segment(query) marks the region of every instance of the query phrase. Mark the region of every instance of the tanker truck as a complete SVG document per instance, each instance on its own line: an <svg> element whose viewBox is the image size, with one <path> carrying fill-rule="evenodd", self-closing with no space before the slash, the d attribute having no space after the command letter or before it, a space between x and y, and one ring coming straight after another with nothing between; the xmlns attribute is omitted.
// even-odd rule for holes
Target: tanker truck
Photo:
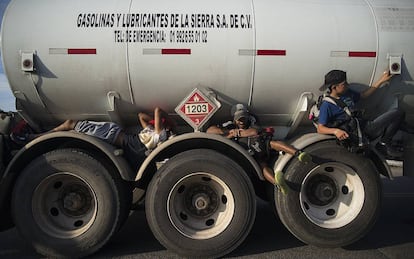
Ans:
<svg viewBox="0 0 414 259"><path fill-rule="evenodd" d="M105 245L122 226L132 208L144 203L147 220L154 235L167 249L187 257L220 257L236 249L250 232L255 219L257 197L268 200L283 224L294 236L305 243L322 247L340 247L356 242L368 232L377 218L381 201L381 177L395 178L390 166L391 162L402 167L404 175L414 175L414 139L403 131L395 137L404 144L404 156L396 161L389 161L373 147L370 152L354 153L339 145L333 136L318 134L307 118L310 107L321 93L318 89L323 83L323 77L331 68L347 71L351 89L362 90L372 84L388 68L394 75L388 86L380 88L363 107L372 117L393 106L406 111L406 123L414 124L414 48L414 2L406 0L232 0L189 1L73 0L11 0L3 17L1 33L1 50L3 66L16 102L16 112L36 132L45 132L66 119L112 121L126 128L137 124L137 113L161 107L174 117L182 133L160 145L149 154L137 171L131 169L120 150L95 138L69 131L46 134L15 150L1 149L11 159L2 159L0 190L0 228L4 230L15 226L23 237L42 255L54 257L82 257L92 254ZM279 154L272 167L283 172L292 190L285 195L265 181L259 165L245 148L222 136L204 133L206 126L229 118L232 105L243 102L260 120L261 125L275 128L275 136L312 155L313 162L302 164L288 154ZM7 141L9 131L2 133L2 143Z"/></svg>

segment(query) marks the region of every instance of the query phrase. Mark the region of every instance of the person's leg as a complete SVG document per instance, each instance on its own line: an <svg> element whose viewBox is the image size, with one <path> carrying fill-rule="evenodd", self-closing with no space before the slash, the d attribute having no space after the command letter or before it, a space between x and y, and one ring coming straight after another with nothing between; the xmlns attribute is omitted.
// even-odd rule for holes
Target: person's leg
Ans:
<svg viewBox="0 0 414 259"><path fill-rule="evenodd" d="M395 134L399 129L405 114L401 111L397 109L392 109L379 116L373 120L368 122L364 129L364 133L371 139L374 139L381 136L381 142L385 143L390 144L392 139Z"/></svg>
<svg viewBox="0 0 414 259"><path fill-rule="evenodd" d="M392 139L396 133L399 129L404 119L405 113L397 109L392 109L374 119L374 120L368 122L364 129L364 133L372 140L376 138L382 136L376 147L379 151L383 153L387 156L394 157L401 157L402 153L391 146Z"/></svg>
<svg viewBox="0 0 414 259"><path fill-rule="evenodd" d="M385 129L384 135L383 135L381 140L383 143L387 143L387 144L392 142L392 139L400 128L403 120L404 122L405 113L399 110L395 111L397 112L393 112L394 116L393 120L392 121Z"/></svg>
<svg viewBox="0 0 414 259"><path fill-rule="evenodd" d="M71 129L73 126L74 131L98 138L112 145L116 145L116 141L122 129L118 124L112 122L98 121L91 121L85 120L74 123L70 121L67 122L66 125L62 125L62 130L67 128Z"/></svg>
<svg viewBox="0 0 414 259"><path fill-rule="evenodd" d="M60 131L66 131L73 130L75 128L77 121L73 120L67 120L61 124L53 129L52 128L51 132Z"/></svg>
<svg viewBox="0 0 414 259"><path fill-rule="evenodd" d="M280 141L272 140L269 144L272 149L278 151L282 151L289 154L293 155L297 157L299 161L304 162L309 162L312 160L311 156L307 153L297 149L294 147L284 142Z"/></svg>
<svg viewBox="0 0 414 259"><path fill-rule="evenodd" d="M266 180L272 184L277 186L283 194L287 194L289 190L289 187L285 181L283 172L279 171L274 172L265 162L260 162L260 165L263 171L263 174Z"/></svg>
<svg viewBox="0 0 414 259"><path fill-rule="evenodd" d="M269 182L274 185L275 183L274 171L268 166L264 164L261 164L261 165L263 172L264 178Z"/></svg>
<svg viewBox="0 0 414 259"><path fill-rule="evenodd" d="M277 151L281 151L294 155L298 150L292 146L289 145L281 141L279 141L273 140L269 142L271 148Z"/></svg>
<svg viewBox="0 0 414 259"><path fill-rule="evenodd" d="M72 130L74 129L77 122L78 121L71 120L67 120L55 128L49 131L40 133L28 133L23 136L19 136L19 139L21 139L21 141L26 143L46 134L52 132L61 131L65 131ZM11 135L12 139L17 139L17 136L15 136Z"/></svg>

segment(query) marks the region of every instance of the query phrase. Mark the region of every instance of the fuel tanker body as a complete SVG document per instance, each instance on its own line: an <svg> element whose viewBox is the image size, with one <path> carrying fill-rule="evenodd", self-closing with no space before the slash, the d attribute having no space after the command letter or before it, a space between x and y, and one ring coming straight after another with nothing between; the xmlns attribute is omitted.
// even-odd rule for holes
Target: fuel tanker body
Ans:
<svg viewBox="0 0 414 259"><path fill-rule="evenodd" d="M412 76L414 72L414 2L407 0L288 0L236 0L199 2L186 0L168 1L63 1L39 0L34 2L11 0L2 20L1 45L3 66L16 101L16 110L35 131L46 131L66 119L89 119L116 122L126 127L137 123L136 113L160 106L173 115L188 93L198 93L218 104L216 114L207 116L210 121L222 121L229 115L231 105L245 103L262 123L279 129L279 137L319 158L308 164L300 164L289 155L281 153L273 168L284 171L287 180L298 187L284 196L265 182L260 167L247 151L235 143L218 136L197 132L182 134L162 144L150 154L137 172L131 170L119 150L94 138L69 132L47 134L29 143L3 163L0 197L3 230L12 225L11 218L21 233L40 253L51 256L85 256L100 249L122 225L132 204L137 204L145 198L147 218L153 233L164 246L184 256L219 257L237 248L249 233L255 218L255 195L268 188L281 220L291 233L306 243L326 247L344 246L356 241L367 233L377 217L381 200L380 173L392 178L392 174L384 158L375 150L362 154L355 154L337 145L332 136L302 133L310 124L305 118L312 103L320 93L318 89L323 82L323 76L331 69L346 70L351 87L360 90L369 87L387 68L395 75L388 85L379 90L364 107L374 116L391 107L398 107L406 112L406 122L414 124L414 89ZM405 141L403 165L405 174L414 170L412 153L414 145L412 137L402 134ZM197 125L194 131L204 131L203 125ZM154 163L165 161L158 171ZM185 125L185 120L175 117L180 124Z"/></svg>

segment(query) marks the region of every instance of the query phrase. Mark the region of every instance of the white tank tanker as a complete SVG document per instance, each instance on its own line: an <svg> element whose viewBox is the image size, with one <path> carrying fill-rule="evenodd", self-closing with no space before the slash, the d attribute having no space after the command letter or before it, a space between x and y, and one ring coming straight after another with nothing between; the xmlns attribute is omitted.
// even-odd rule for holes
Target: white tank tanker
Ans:
<svg viewBox="0 0 414 259"><path fill-rule="evenodd" d="M32 123L42 126L49 126L59 120L86 117L107 120L112 118L107 112L113 110L107 96L115 96L118 103L115 111L123 119L134 118L137 111L160 105L171 111L189 91L198 86L210 87L223 96L231 97L234 101L249 104L251 109L265 121L274 124L285 125L290 122L302 93L307 92L316 93L325 73L331 69L336 68L348 71L349 81L366 85L372 83L391 63L396 64L395 71L402 71L402 76L395 79L399 84L412 81L414 53L411 43L414 37L412 1L368 1L364 0L322 1L246 1L234 0L203 3L191 1L177 1L167 5L161 1L146 3L139 1L76 1L69 4L64 2L42 0L35 3L23 1L12 1L4 17L2 35L2 48L4 68L17 102L17 106ZM412 95L403 98L405 108L414 111Z"/></svg>
<svg viewBox="0 0 414 259"><path fill-rule="evenodd" d="M376 152L356 155L338 146L331 136L312 134L302 135L295 131L313 96L317 96L325 74L332 69L346 70L351 87L361 88L368 87L388 68L396 75L387 86L376 92L375 101L365 105L376 113L397 104L407 112L407 121L414 124L414 47L414 2L410 0L214 0L207 1L181 0L172 1L85 0L11 0L4 16L1 33L3 66L16 100L17 111L36 129L45 130L67 118L80 119L112 120L127 125L136 124L136 112L160 106L173 114L174 109L193 88L210 88L223 105L215 119L219 120L228 115L227 104L246 103L265 125L290 127L288 137L296 138L291 144L321 159L306 165L300 164L289 155L280 155L273 169L283 171L287 180L300 187L283 196L265 182L260 167L248 152L233 142L222 137L199 132L183 134L164 143L149 155L137 173L127 167L119 151L92 138L69 132L54 133L43 136L25 146L7 164L0 187L1 228L5 228L11 217L24 237L32 243L39 252L49 256L86 256L101 248L122 225L132 203L137 204L145 197L148 223L157 239L166 247L182 255L192 257L219 257L232 251L246 238L253 224L256 211L255 196L268 187L282 223L299 239L310 244L327 247L344 246L356 241L367 233L378 215L381 196L380 174L393 178L386 161ZM403 173L414 172L413 139L407 137ZM169 159L158 171L151 165ZM133 198L129 189L125 183L134 183Z"/></svg>

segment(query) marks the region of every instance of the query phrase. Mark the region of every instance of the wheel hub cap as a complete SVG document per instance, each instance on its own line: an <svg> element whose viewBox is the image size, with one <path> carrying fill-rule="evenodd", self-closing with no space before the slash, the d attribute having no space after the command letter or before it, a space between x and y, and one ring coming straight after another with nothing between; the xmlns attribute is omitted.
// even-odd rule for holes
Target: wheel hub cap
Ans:
<svg viewBox="0 0 414 259"><path fill-rule="evenodd" d="M319 175L312 178L309 182L307 190L307 194L309 201L318 206L323 206L327 205L333 201L337 196L337 187L334 181L329 177L325 175Z"/></svg>
<svg viewBox="0 0 414 259"><path fill-rule="evenodd" d="M187 209L192 213L197 216L205 217L209 215L215 211L218 205L217 199L217 194L208 186L204 185L200 185L190 189L186 195L185 200L186 198Z"/></svg>
<svg viewBox="0 0 414 259"><path fill-rule="evenodd" d="M167 207L169 218L173 226L183 235L193 239L206 239L214 237L223 232L230 224L234 214L234 198L230 189L222 180L209 173L200 172L190 174L178 180L168 195Z"/></svg>
<svg viewBox="0 0 414 259"><path fill-rule="evenodd" d="M88 184L82 179L76 175L70 173L62 172L51 175L44 179L38 186L33 196L32 201L34 210L33 213L38 225L45 232L52 236L59 238L72 238L80 235L86 231L93 223L95 219L97 211L97 202L93 192Z"/></svg>
<svg viewBox="0 0 414 259"><path fill-rule="evenodd" d="M308 219L313 223L324 228L340 228L350 223L358 216L362 209L365 198L365 190L362 180L354 169L344 164L337 162L328 162L318 166L309 172L302 182L302 186L300 194L300 201L302 210Z"/></svg>

